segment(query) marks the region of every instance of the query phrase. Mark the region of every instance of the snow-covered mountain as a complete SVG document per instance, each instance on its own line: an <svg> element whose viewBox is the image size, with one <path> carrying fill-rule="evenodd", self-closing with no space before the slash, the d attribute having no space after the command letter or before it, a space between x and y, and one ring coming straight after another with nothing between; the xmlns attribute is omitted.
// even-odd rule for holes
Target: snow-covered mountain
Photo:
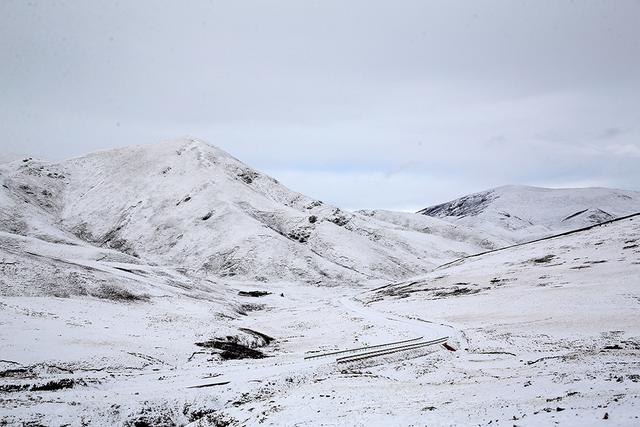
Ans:
<svg viewBox="0 0 640 427"><path fill-rule="evenodd" d="M179 266L200 277L234 277L261 281L290 280L327 284L352 283L373 279L396 279L427 271L436 264L466 254L502 245L502 240L436 219L425 219L420 227L399 222L389 216L351 213L287 189L275 180L251 168L219 149L197 140L184 139L148 146L139 146L99 152L57 163L44 162L28 158L0 166L0 230L10 234L37 238L52 243L110 249L131 261L150 265Z"/></svg>
<svg viewBox="0 0 640 427"><path fill-rule="evenodd" d="M417 213L469 227L477 231L482 230L490 234L515 242L529 240L559 232L590 225L633 213L640 212L640 192L600 188L553 189L525 186L505 186L469 195L441 204L422 209Z"/></svg>
<svg viewBox="0 0 640 427"><path fill-rule="evenodd" d="M486 253L518 240L601 221L638 210L638 193L602 189L550 190L506 186L425 210L428 215L382 211L348 212L290 190L213 146L192 139L112 150L54 163L25 158L0 165L0 391L5 401L0 410L0 425L199 425L317 424L320 413L325 423L350 425L510 423L525 416L535 424L596 422L611 411L613 423L623 424L635 415L638 375L627 370L638 358L638 282L640 230L637 217L559 237ZM338 357L359 348L368 353L367 360L339 362ZM420 339L446 338L450 347L415 347ZM484 254L442 265L459 257L480 252Z"/></svg>

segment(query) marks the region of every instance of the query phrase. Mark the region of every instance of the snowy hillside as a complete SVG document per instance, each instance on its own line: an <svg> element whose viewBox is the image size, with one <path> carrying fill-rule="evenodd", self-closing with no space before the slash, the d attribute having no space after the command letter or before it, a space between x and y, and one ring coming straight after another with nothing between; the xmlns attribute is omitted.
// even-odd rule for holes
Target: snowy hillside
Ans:
<svg viewBox="0 0 640 427"><path fill-rule="evenodd" d="M640 211L640 192L600 188L562 189L552 189L524 186L504 186L490 190L473 194L442 204L423 209L418 213L487 232L514 242L523 241L589 225Z"/></svg>
<svg viewBox="0 0 640 427"><path fill-rule="evenodd" d="M110 248L146 263L181 266L202 277L236 277L262 281L281 280L302 280L322 284L353 283L374 279L396 279L423 272L445 260L502 244L502 240L468 230L463 234L446 221L432 220L433 233L386 221L381 218L348 212L289 190L273 179L250 168L221 150L196 140L178 140L150 146L132 147L96 153L58 163L48 163L27 159L3 165L0 169L0 199L0 230L53 242Z"/></svg>
<svg viewBox="0 0 640 427"><path fill-rule="evenodd" d="M616 425L637 425L640 390L637 362L640 351L640 227L640 215L632 218L582 232L508 249L461 261L419 277L366 293L361 298L369 308L390 315L399 314L451 327L449 334L459 337L461 351L458 358L439 361L439 369L427 375L426 383L448 385L435 393L431 404L439 409L433 413L432 424L502 424L549 425L555 422L561 425L595 425L606 415ZM471 401L461 397L475 396Z"/></svg>
<svg viewBox="0 0 640 427"><path fill-rule="evenodd" d="M124 425L192 426L297 425L404 425L600 425L607 418L612 425L636 425L640 393L637 363L639 354L640 218L636 217L578 233L507 249L456 262L423 275L370 290L359 287L320 287L305 282L273 283L223 281L224 285L190 278L170 267L135 264L137 259L108 249L49 243L30 237L2 234L4 287L26 275L39 275L27 281L36 289L32 295L2 297L0 307L0 394L0 420L9 425ZM451 351L441 345L407 349L393 353L375 352L368 359L343 362L335 356L307 357L364 347L376 350L386 343L420 339L446 338ZM50 275L63 281L65 272L81 295L53 295L38 286ZM380 212L390 222L408 221L410 228L420 229L433 220L413 222L410 215Z"/></svg>

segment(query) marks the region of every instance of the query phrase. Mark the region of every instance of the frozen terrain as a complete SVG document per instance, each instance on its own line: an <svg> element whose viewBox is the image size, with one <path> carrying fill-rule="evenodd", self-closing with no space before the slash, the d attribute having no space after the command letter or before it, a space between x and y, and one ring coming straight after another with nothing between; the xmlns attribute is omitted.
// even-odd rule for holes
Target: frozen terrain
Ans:
<svg viewBox="0 0 640 427"><path fill-rule="evenodd" d="M426 208L418 212L423 215L442 219L478 230L482 230L514 242L526 241L538 237L543 237L559 232L586 226L640 211L640 192L602 188L556 189L511 185L473 194L442 204Z"/></svg>
<svg viewBox="0 0 640 427"><path fill-rule="evenodd" d="M435 323L448 325L461 334L461 352L441 369L452 384L445 390L436 387L439 397L433 405L445 409L443 418L434 415L437 424L445 422L456 410L469 412L469 422L485 424L492 420L502 424L547 425L554 423L584 425L598 424L605 415L615 425L637 425L640 408L640 216L571 235L538 242L461 261L435 270L427 275L369 292L360 298L368 307L385 312L415 316Z"/></svg>
<svg viewBox="0 0 640 427"><path fill-rule="evenodd" d="M567 235L466 258L520 241L596 223L596 217L576 215L563 223L565 210L599 209L613 217L640 211L637 193L600 189L558 191L513 187L491 190L500 194L480 209L461 218L448 207L423 215L383 211L348 212L294 192L216 148L192 139L107 151L56 163L23 158L0 166L0 425L194 426L249 425L570 425L638 425L640 398L640 215ZM532 222L526 226L503 222L498 211ZM531 192L553 193L533 201ZM326 355L322 354L373 346L378 347Z"/></svg>

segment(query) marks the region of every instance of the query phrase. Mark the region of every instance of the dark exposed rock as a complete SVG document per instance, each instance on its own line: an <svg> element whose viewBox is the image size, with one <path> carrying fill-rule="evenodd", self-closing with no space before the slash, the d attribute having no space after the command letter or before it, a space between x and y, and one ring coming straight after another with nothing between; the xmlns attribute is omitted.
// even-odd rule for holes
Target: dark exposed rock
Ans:
<svg viewBox="0 0 640 427"><path fill-rule="evenodd" d="M544 257L532 259L531 262L538 264L545 263L547 263L553 260L556 256L552 254L551 254L544 256Z"/></svg>
<svg viewBox="0 0 640 427"><path fill-rule="evenodd" d="M251 184L255 179L259 177L258 173L252 170L244 170L239 173L238 172L238 177L244 182L247 184Z"/></svg>
<svg viewBox="0 0 640 427"><path fill-rule="evenodd" d="M323 205L323 202L318 200L311 202L310 204L306 206L306 209L310 209L309 210L319 206Z"/></svg>
<svg viewBox="0 0 640 427"><path fill-rule="evenodd" d="M610 220L614 218L614 216L607 212L601 209L596 209L586 208L588 209L581 210L562 219L562 222L581 216L586 217L590 223L598 223Z"/></svg>
<svg viewBox="0 0 640 427"><path fill-rule="evenodd" d="M71 388L75 385L75 381L72 379L61 379L59 380L53 380L41 385L33 385L31 388L32 391L52 391Z"/></svg>
<svg viewBox="0 0 640 427"><path fill-rule="evenodd" d="M250 359L260 359L267 356L262 352L239 343L232 340L221 340L215 339L207 341L194 343L200 347L221 350L219 354L223 360Z"/></svg>
<svg viewBox="0 0 640 427"><path fill-rule="evenodd" d="M475 289L466 287L458 286L454 286L451 288L438 291L434 292L433 296L437 298L443 298L459 296L464 295L469 295L479 293L482 289Z"/></svg>
<svg viewBox="0 0 640 427"><path fill-rule="evenodd" d="M289 239L297 241L301 243L306 243L310 237L311 235L311 231L307 228L301 228L290 231L287 235Z"/></svg>
<svg viewBox="0 0 640 427"><path fill-rule="evenodd" d="M260 297L272 294L271 293L266 291L239 291L238 294L240 296L259 297Z"/></svg>
<svg viewBox="0 0 640 427"><path fill-rule="evenodd" d="M146 295L133 293L124 288L110 284L101 284L97 289L88 291L90 295L97 298L120 302L129 302L127 303L148 301L149 297Z"/></svg>
<svg viewBox="0 0 640 427"><path fill-rule="evenodd" d="M349 222L350 218L349 218L345 215L344 215L340 209L336 209L333 213L333 217L327 218L327 221L331 222L339 226L344 226Z"/></svg>
<svg viewBox="0 0 640 427"><path fill-rule="evenodd" d="M434 217L444 217L451 216L460 217L473 216L477 215L486 209L490 203L497 199L499 196L492 191L488 191L480 193L474 194L467 196L445 203L426 208L417 212L417 213Z"/></svg>
<svg viewBox="0 0 640 427"><path fill-rule="evenodd" d="M614 344L616 345L610 345L604 346L604 349L607 350L620 350L623 348L618 344Z"/></svg>

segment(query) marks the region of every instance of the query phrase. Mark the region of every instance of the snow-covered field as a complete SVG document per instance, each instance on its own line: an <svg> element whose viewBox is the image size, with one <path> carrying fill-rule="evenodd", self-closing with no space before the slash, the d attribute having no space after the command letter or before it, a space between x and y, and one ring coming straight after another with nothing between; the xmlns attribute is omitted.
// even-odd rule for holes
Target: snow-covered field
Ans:
<svg viewBox="0 0 640 427"><path fill-rule="evenodd" d="M500 196L466 209L464 218L429 212L445 218L385 211L348 212L291 191L214 147L190 139L150 146L107 151L58 163L20 159L0 166L0 424L15 425L349 425L601 425L638 425L640 405L640 215L572 234L468 258L440 267L458 258L611 218L580 214L562 221L577 211L596 209L615 217L640 211L638 193L601 189L563 191L512 187L491 190ZM338 359L363 351L308 358L330 352L402 341L413 343L445 337L448 349L439 344L393 352L378 346L374 357L354 361ZM495 218L525 218L522 206L536 207L522 227ZM555 194L532 202L531 193Z"/></svg>

